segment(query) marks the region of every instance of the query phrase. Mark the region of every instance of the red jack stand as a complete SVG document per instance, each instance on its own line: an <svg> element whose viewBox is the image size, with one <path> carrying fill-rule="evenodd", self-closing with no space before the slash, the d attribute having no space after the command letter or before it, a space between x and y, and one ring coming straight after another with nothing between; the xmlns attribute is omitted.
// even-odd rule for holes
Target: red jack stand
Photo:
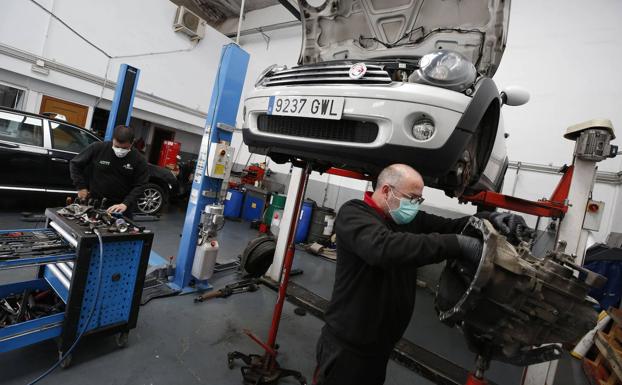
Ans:
<svg viewBox="0 0 622 385"><path fill-rule="evenodd" d="M487 385L488 383L485 379L481 378L477 378L474 373L469 373L469 375L465 384L466 385Z"/></svg>
<svg viewBox="0 0 622 385"><path fill-rule="evenodd" d="M293 377L302 385L307 385L305 377L299 371L281 368L276 359L278 346L276 340L292 266L295 250L294 240L301 209L311 169L311 163L305 162L304 171L299 182L299 188L295 199L294 210L290 226L281 279L276 303L273 314L272 322L267 343L262 341L250 331L244 331L248 336L265 350L264 356L253 354L246 354L236 351L228 353L228 365L231 370L236 359L241 359L246 365L241 368L244 384L260 385L277 384L280 379L286 377Z"/></svg>
<svg viewBox="0 0 622 385"><path fill-rule="evenodd" d="M465 385L488 385L487 381L484 377L484 373L489 367L490 361L483 356L479 354L476 359L476 369L474 373L469 373Z"/></svg>

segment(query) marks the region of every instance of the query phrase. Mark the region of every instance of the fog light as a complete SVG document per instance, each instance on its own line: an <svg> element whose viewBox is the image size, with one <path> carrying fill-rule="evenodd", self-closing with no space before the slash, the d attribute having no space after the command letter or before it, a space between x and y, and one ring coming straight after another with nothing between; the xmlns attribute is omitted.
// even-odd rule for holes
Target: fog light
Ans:
<svg viewBox="0 0 622 385"><path fill-rule="evenodd" d="M423 118L416 121L413 127L412 131L414 138L421 141L425 141L431 139L435 132L435 127L433 121L427 118Z"/></svg>

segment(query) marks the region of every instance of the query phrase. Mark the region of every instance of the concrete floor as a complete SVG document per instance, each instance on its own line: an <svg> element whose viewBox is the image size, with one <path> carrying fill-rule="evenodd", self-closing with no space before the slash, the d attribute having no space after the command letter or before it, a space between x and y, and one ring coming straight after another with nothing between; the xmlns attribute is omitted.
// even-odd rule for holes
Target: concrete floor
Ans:
<svg viewBox="0 0 622 385"><path fill-rule="evenodd" d="M237 295L224 299L216 299L204 304L194 304L192 295L154 300L141 308L137 328L130 333L129 346L124 349L116 349L113 338L95 336L86 339L75 351L72 367L67 370L56 370L43 383L51 384L203 384L242 384L239 369L229 370L226 364L226 354L231 350L259 353L260 349L242 333L242 329L251 329L262 338L266 337L276 296L272 290L262 287L258 292ZM404 337L466 368L473 367L474 355L467 350L459 331L446 327L437 321L433 306L433 297L428 291L420 289L415 314ZM281 365L299 370L310 380L315 364L315 344L322 325L321 321L310 315L300 317L293 313L294 307L286 302L279 335ZM54 363L56 352L54 343L50 341L2 354L0 360L1 384L27 384ZM330 298L335 268L335 263L298 251L294 266L304 270L304 274L293 278L301 285L326 298ZM164 257L176 254L184 218L185 210L171 207L159 222L145 223L155 231L154 250ZM241 253L247 242L256 235L245 222L228 222L221 234L221 254L234 256ZM522 368L494 362L487 374L490 379L502 385L519 385ZM560 364L555 385L586 384L579 363L566 357ZM388 368L386 384L416 384L427 385L432 383L391 361ZM3 201L0 207L0 229L35 227L21 221L16 206ZM32 270L21 269L0 272L0 284L32 277ZM224 273L212 280L213 286L218 287L238 279L237 275ZM29 209L36 211L41 209L35 206Z"/></svg>

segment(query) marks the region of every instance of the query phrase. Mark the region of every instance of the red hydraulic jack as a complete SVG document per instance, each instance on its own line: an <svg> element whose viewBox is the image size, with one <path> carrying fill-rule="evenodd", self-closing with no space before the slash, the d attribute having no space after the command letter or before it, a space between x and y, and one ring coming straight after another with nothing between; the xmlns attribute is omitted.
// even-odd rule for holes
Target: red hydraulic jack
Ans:
<svg viewBox="0 0 622 385"><path fill-rule="evenodd" d="M267 342L262 341L250 331L245 329L245 333L265 350L264 355L246 354L236 351L228 353L228 368L233 369L234 360L241 359L246 365L241 368L244 384L260 385L277 384L281 378L293 377L302 385L307 385L305 377L297 371L280 367L276 359L278 346L276 340L290 276L295 250L295 236L298 222L295 218L299 218L311 169L311 163L305 162L304 170L299 182L299 188L295 199L294 210L287 240L287 244L277 299L273 314L272 322Z"/></svg>

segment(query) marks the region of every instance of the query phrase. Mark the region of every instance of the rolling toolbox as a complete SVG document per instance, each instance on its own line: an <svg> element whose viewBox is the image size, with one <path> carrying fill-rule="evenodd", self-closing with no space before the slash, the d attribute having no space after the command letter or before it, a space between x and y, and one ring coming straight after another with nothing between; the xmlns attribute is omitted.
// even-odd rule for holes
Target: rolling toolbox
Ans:
<svg viewBox="0 0 622 385"><path fill-rule="evenodd" d="M0 324L0 353L12 350L50 339L56 339L60 358L72 346L79 335L117 333L117 344L121 347L126 345L129 331L136 327L141 295L153 237L152 233L128 221L130 225L123 233L103 226L99 229L103 243L103 265L99 282L100 256L98 237L91 228L80 222L77 217L59 215L59 209L46 209L46 229L35 229L0 231L4 253L0 250L0 269L11 269L39 265L37 277L29 281L0 285L0 305L4 306L5 325ZM64 310L40 317L28 316L24 309L27 301L23 300L20 306L11 305L5 298L21 295L32 298L31 293L41 293L50 290L64 303ZM45 240L34 245L42 244L46 247L22 247L36 239ZM71 361L70 354L60 366L67 367ZM12 322L6 323L6 314L12 315ZM14 254L6 253L12 246ZM93 314L87 325L92 310Z"/></svg>

